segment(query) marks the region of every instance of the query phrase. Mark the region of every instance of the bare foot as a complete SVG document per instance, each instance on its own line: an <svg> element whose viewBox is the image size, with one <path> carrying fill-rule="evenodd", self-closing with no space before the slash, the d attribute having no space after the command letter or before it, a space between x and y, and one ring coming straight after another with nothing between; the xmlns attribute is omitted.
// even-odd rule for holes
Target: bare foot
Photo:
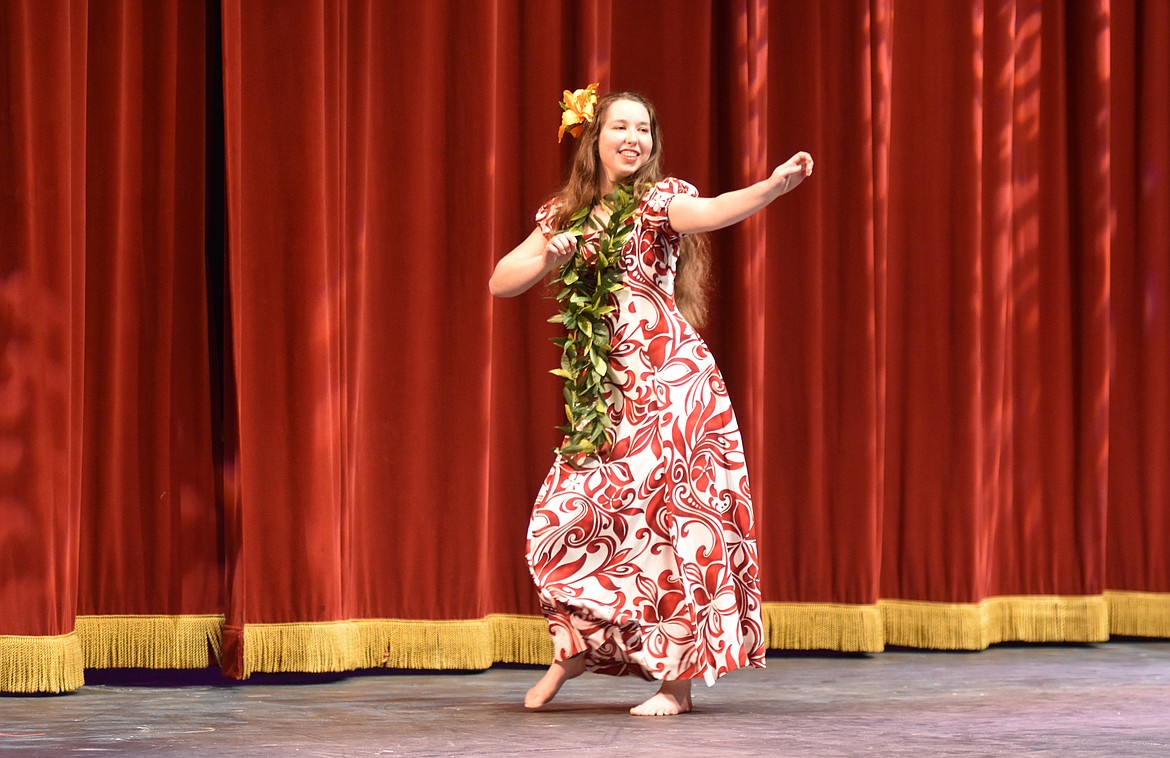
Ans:
<svg viewBox="0 0 1170 758"><path fill-rule="evenodd" d="M585 669L584 652L560 662L554 662L543 676L527 693L525 699L525 707L531 709L538 709L553 699L565 682L582 674Z"/></svg>
<svg viewBox="0 0 1170 758"><path fill-rule="evenodd" d="M676 715L689 712L692 708L691 695L691 679L663 681L658 692L643 703L629 710L632 715L643 716L661 716Z"/></svg>

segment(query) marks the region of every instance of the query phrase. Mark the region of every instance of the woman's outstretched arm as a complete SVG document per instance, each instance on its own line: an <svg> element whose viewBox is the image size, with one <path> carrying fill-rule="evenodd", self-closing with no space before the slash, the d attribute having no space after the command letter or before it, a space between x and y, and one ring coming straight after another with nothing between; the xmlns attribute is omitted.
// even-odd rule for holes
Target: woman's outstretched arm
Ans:
<svg viewBox="0 0 1170 758"><path fill-rule="evenodd" d="M779 196L793 189L813 172L813 158L806 152L799 152L782 165L778 166L768 178L742 189L724 193L712 198L694 197L687 195L677 195L671 202L668 213L670 224L678 233L689 234L713 231L736 223L762 209Z"/></svg>
<svg viewBox="0 0 1170 758"><path fill-rule="evenodd" d="M565 231L546 239L539 226L522 242L498 262L489 281L489 291L496 297L513 297L525 292L572 256L576 248L577 235Z"/></svg>

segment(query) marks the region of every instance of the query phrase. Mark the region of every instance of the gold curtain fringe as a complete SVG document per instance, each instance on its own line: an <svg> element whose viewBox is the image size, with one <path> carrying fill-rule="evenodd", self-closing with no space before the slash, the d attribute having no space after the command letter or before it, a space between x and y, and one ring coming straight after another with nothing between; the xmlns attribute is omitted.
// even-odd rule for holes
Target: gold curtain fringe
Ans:
<svg viewBox="0 0 1170 758"><path fill-rule="evenodd" d="M76 629L84 652L86 668L141 668L164 669L204 668L209 664L208 648L210 644L216 658L220 658L223 615L103 615L76 617Z"/></svg>
<svg viewBox="0 0 1170 758"><path fill-rule="evenodd" d="M63 635L55 636L18 636L0 635L0 692L17 693L60 693L73 691L84 685L84 661L81 642L75 632Z"/></svg>
<svg viewBox="0 0 1170 758"><path fill-rule="evenodd" d="M996 643L1010 641L1035 642L1089 642L1106 641L1109 637L1109 609L1103 596L1000 596L986 599L978 603L947 603L893 600L880 600L877 605L883 617L885 644L926 649L982 650Z"/></svg>
<svg viewBox="0 0 1170 758"><path fill-rule="evenodd" d="M550 665L555 654L546 619L540 616L506 615L495 615L487 617L491 624L493 640L493 658L496 662Z"/></svg>
<svg viewBox="0 0 1170 758"><path fill-rule="evenodd" d="M763 603L762 610L766 646L770 649L829 650L848 652L881 652L884 648L882 618L877 606L819 603Z"/></svg>
<svg viewBox="0 0 1170 758"><path fill-rule="evenodd" d="M495 662L546 663L551 661L553 650L544 618L530 616L492 615L482 619L466 620L416 620L372 619L348 621L280 624L247 624L244 629L244 677L256 672L337 672L363 668L448 669L487 669Z"/></svg>
<svg viewBox="0 0 1170 758"><path fill-rule="evenodd" d="M880 652L886 644L928 649L982 650L998 642L1086 642L1107 640L1110 634L1170 638L1170 593L1108 591L1101 596L1005 596L964 604L880 599L876 605L763 603L762 613L768 649L817 649L856 652ZM543 617L499 614L471 620L416 620L380 619L284 624L247 624L244 629L244 676L257 672L339 672L364 668L451 669L485 669L497 662L547 665L554 652ZM83 668L201 668L207 665L208 644L220 656L223 616L78 616L75 633L53 637L0 635L0 693L67 692L83 686Z"/></svg>
<svg viewBox="0 0 1170 758"><path fill-rule="evenodd" d="M1113 635L1164 638L1170 638L1170 593L1159 593L1111 590L1103 593L1109 607L1110 621L1110 631Z"/></svg>
<svg viewBox="0 0 1170 758"><path fill-rule="evenodd" d="M366 658L360 662L362 667L379 667L417 669L458 669L481 670L491 666L493 649L490 622L486 619L471 620L365 620L358 622L365 645Z"/></svg>
<svg viewBox="0 0 1170 758"><path fill-rule="evenodd" d="M245 678L255 672L302 672L315 673L344 671L360 667L360 643L356 625L352 622L306 622L275 624L247 624L243 630L243 649L244 657L242 674Z"/></svg>

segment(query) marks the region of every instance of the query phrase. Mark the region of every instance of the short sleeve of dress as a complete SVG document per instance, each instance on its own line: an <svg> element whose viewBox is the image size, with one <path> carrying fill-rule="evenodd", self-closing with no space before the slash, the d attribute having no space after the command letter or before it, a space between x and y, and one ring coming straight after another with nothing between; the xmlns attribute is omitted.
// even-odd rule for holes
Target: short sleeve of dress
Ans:
<svg viewBox="0 0 1170 758"><path fill-rule="evenodd" d="M681 236L670 226L668 214L669 207L674 198L681 194L693 196L698 196L698 191L694 186L680 179L672 177L667 177L653 186L646 195L643 201L643 228L657 231L672 239Z"/></svg>
<svg viewBox="0 0 1170 758"><path fill-rule="evenodd" d="M554 226L556 213L555 198L552 198L544 203L537 211L535 215L535 219L537 226L544 235L546 239L552 236L555 231Z"/></svg>

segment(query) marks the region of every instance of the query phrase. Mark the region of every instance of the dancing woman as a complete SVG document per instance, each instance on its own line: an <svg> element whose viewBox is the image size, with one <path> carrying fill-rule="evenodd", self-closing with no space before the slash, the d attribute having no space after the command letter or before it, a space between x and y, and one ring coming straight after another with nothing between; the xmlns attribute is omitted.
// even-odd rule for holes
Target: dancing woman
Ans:
<svg viewBox="0 0 1170 758"><path fill-rule="evenodd" d="M562 190L537 211L533 233L499 261L488 286L500 298L518 295L560 270L564 358L557 372L565 381L567 435L537 497L529 526L527 557L554 645L554 663L524 698L526 707L539 708L553 698L564 682L586 671L614 675L633 674L660 683L657 693L630 711L636 715L674 715L691 710L691 681L698 677L710 684L725 673L745 666L764 667L764 646L751 499L741 437L722 378L707 347L693 327L703 325L706 250L695 235L729 226L759 211L812 174L812 156L800 151L759 183L707 199L688 183L662 174L661 134L652 104L636 92L613 93L595 101L592 87L565 94L563 128L580 134L570 178Z"/></svg>

